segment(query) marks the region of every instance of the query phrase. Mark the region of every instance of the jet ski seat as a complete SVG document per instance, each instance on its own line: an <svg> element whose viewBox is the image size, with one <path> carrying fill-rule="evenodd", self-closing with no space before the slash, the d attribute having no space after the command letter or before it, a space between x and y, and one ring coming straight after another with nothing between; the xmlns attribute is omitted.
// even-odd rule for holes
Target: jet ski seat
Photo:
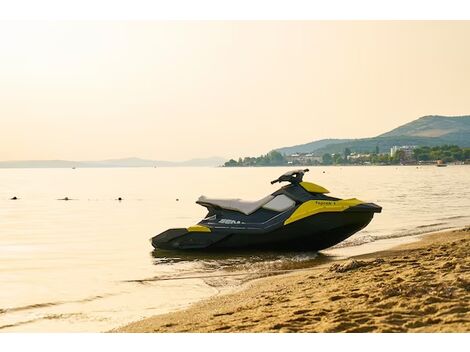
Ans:
<svg viewBox="0 0 470 352"><path fill-rule="evenodd" d="M257 201L249 201L238 199L225 199L209 198L202 195L196 202L196 203L201 205L208 204L216 206L224 209L237 211L247 215L251 214L267 203L271 201L274 197L270 195L261 199Z"/></svg>

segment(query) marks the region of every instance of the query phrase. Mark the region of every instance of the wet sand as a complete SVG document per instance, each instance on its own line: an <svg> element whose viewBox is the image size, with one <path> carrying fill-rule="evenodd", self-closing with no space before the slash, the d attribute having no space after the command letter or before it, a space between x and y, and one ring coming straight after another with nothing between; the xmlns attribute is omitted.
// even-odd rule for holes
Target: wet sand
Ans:
<svg viewBox="0 0 470 352"><path fill-rule="evenodd" d="M388 250L316 267L304 271L252 281L240 292L216 297L199 303L185 310L144 319L114 330L113 332L408 332L470 332L470 227L461 230L444 232L423 236L423 240Z"/></svg>

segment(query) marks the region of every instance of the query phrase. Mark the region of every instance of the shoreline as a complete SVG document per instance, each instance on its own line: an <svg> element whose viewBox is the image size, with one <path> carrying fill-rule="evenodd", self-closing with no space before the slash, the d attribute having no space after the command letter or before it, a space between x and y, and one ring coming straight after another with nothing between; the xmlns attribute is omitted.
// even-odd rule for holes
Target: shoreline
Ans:
<svg viewBox="0 0 470 352"><path fill-rule="evenodd" d="M301 271L261 278L248 282L234 292L224 293L197 303L183 310L143 319L112 330L110 332L330 332L470 332L470 320L466 315L470 310L470 284L468 274L470 267L470 226L463 229L419 235L420 240L376 252L359 255L309 268Z"/></svg>

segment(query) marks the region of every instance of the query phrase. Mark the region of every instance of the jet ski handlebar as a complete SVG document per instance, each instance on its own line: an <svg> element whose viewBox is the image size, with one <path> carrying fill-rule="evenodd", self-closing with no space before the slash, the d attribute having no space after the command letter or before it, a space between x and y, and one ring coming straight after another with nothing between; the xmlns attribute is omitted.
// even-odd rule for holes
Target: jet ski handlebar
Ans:
<svg viewBox="0 0 470 352"><path fill-rule="evenodd" d="M304 173L309 171L309 169L300 169L296 170L293 170L285 173L278 178L272 181L271 180L271 184L283 182L298 183L302 182L303 177Z"/></svg>

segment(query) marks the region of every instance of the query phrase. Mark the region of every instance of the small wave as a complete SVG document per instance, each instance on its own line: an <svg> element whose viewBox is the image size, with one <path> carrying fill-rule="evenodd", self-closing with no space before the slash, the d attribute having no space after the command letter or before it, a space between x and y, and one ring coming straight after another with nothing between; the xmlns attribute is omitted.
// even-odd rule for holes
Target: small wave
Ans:
<svg viewBox="0 0 470 352"><path fill-rule="evenodd" d="M42 320L66 319L67 319L71 317L81 317L86 316L82 313L69 313L67 314L51 314L43 316L38 318L22 321L21 321L14 323L2 325L0 326L0 330L3 329L15 327L32 323Z"/></svg>
<svg viewBox="0 0 470 352"><path fill-rule="evenodd" d="M421 225L416 227L417 229L426 228L437 226L444 225L446 225L446 223L442 223L443 222L439 223L435 223L426 225Z"/></svg>
<svg viewBox="0 0 470 352"><path fill-rule="evenodd" d="M461 215L457 215L459 216L451 216L437 219L440 220L451 220L456 219L469 218L469 216Z"/></svg>
<svg viewBox="0 0 470 352"><path fill-rule="evenodd" d="M120 282L139 283L144 283L142 284L153 282L174 280L178 280L201 279L209 279L240 276L245 276L250 273L244 272L240 272L238 273L221 273L213 275L208 274L206 275L200 275L178 276L156 276L151 278L123 280ZM290 272L296 270L289 270L272 270L268 273L283 273Z"/></svg>
<svg viewBox="0 0 470 352"><path fill-rule="evenodd" d="M319 254L315 252L307 253L293 253L290 255L283 255L261 254L250 256L246 256L235 258L226 258L219 260L213 260L204 263L206 270L194 271L191 272L187 271L176 275L172 274L168 275L160 275L149 278L124 280L121 282L126 282L144 284L161 281L201 279L205 281L216 279L244 277L255 275L274 275L294 271L308 267L318 258Z"/></svg>
<svg viewBox="0 0 470 352"><path fill-rule="evenodd" d="M262 260L254 262L247 261L226 269L232 271L257 272L267 272L275 270L290 270L299 268L303 268L310 265L318 256L318 252L309 252L305 253L293 253L289 255L282 255L270 260Z"/></svg>
<svg viewBox="0 0 470 352"><path fill-rule="evenodd" d="M65 302L49 302L47 303L41 303L28 305L16 307L1 309L0 310L0 314L25 310L40 308L48 307L53 306L64 303Z"/></svg>
<svg viewBox="0 0 470 352"><path fill-rule="evenodd" d="M2 325L0 326L0 330L3 329L14 327L27 324L30 323L32 323L42 319L43 318L35 318L37 319L32 319L15 323L11 324Z"/></svg>
<svg viewBox="0 0 470 352"><path fill-rule="evenodd" d="M436 223L438 224L424 225L418 226L413 229L409 230L399 231L394 233L382 235L369 235L361 237L353 237L342 242L330 248L340 248L357 246L368 243L374 242L380 240L387 239L391 239L405 237L414 236L440 231L454 229L459 228L450 224L442 223Z"/></svg>
<svg viewBox="0 0 470 352"><path fill-rule="evenodd" d="M109 296L112 296L112 294L107 294L109 295L98 295L89 297L79 300L61 301L41 303L38 303L22 306L7 308L0 309L0 314L4 314L14 312L26 310L36 309L54 306L65 304L74 303L82 303L89 302Z"/></svg>

